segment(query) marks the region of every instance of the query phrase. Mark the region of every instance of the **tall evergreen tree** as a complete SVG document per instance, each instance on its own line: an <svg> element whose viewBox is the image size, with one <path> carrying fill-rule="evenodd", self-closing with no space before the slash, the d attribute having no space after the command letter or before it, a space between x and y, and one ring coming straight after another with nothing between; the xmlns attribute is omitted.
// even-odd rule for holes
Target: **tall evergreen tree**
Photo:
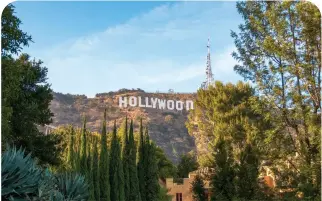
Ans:
<svg viewBox="0 0 322 201"><path fill-rule="evenodd" d="M114 122L113 135L112 133L110 156L110 164L109 175L111 190L110 194L111 198L111 200L123 201L125 200L124 193L124 179L122 163L121 156L121 152L119 140L118 141L117 135L116 122Z"/></svg>
<svg viewBox="0 0 322 201"><path fill-rule="evenodd" d="M86 118L84 114L83 120L83 124L81 140L81 148L80 152L81 156L80 161L80 172L84 175L86 175L86 172L88 168L87 165L88 165L87 160L87 140L86 123Z"/></svg>
<svg viewBox="0 0 322 201"><path fill-rule="evenodd" d="M144 168L145 168L145 140L143 131L142 118L140 120L139 138L138 149L138 163L137 165L138 169L138 173L139 185L141 200L144 201L148 201L146 200L145 185L145 176L146 172Z"/></svg>
<svg viewBox="0 0 322 201"><path fill-rule="evenodd" d="M90 141L88 141L87 159L87 166L86 175L86 179L89 185L88 188L89 186L89 200L95 200L94 187L93 178L92 161L92 157L91 150ZM88 137L88 139L91 139L91 137Z"/></svg>
<svg viewBox="0 0 322 201"><path fill-rule="evenodd" d="M97 137L95 137L93 145L93 164L92 168L93 174L93 179L94 193L95 201L100 201L100 184L99 177L100 179L99 170L99 163L98 146Z"/></svg>
<svg viewBox="0 0 322 201"><path fill-rule="evenodd" d="M156 147L154 143L150 142L148 131L146 128L145 139L145 150L144 157L146 158L145 162L145 166L144 168L146 172L145 175L145 193L146 193L145 197L147 201L157 201L160 189L160 186L158 180L158 169L156 157Z"/></svg>
<svg viewBox="0 0 322 201"><path fill-rule="evenodd" d="M202 179L200 175L196 175L196 176L193 181L192 184L192 188L191 190L193 194L193 200L196 201L208 201L207 196L205 191L206 191L203 180Z"/></svg>
<svg viewBox="0 0 322 201"><path fill-rule="evenodd" d="M75 159L76 155L75 144L75 132L73 127L71 125L70 130L70 132L68 149L68 153L67 160L69 164L71 169L74 170L75 170L76 164L75 165L76 160Z"/></svg>
<svg viewBox="0 0 322 201"><path fill-rule="evenodd" d="M125 198L126 200L130 200L130 187L129 168L129 146L128 133L127 116L124 123L122 131L123 131L122 138L122 157L124 181L124 190Z"/></svg>
<svg viewBox="0 0 322 201"><path fill-rule="evenodd" d="M129 201L139 201L140 197L139 182L138 178L136 160L137 150L135 145L134 136L133 121L131 120L129 132L129 144L128 148L129 150L129 184L130 190L129 197Z"/></svg>
<svg viewBox="0 0 322 201"><path fill-rule="evenodd" d="M101 150L99 164L100 184L100 191L101 201L110 201L110 192L109 173L109 158L107 142L106 122L106 108L104 112L104 117L102 130L101 137Z"/></svg>

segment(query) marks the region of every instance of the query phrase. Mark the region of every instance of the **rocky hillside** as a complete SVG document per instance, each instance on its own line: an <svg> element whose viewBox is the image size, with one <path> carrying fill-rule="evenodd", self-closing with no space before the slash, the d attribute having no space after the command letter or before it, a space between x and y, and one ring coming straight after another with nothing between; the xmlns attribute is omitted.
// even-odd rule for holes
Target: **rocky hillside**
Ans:
<svg viewBox="0 0 322 201"><path fill-rule="evenodd" d="M172 110L155 108L137 107L119 107L119 96L126 97L133 96L140 97L145 101L145 97L172 100L178 100L185 101L194 99L195 94L160 93L147 93L140 89L134 90L129 90L123 89L116 92L113 92L97 94L94 98L88 98L83 95L77 95L54 93L54 99L51 104L51 109L54 114L53 122L52 126L59 126L69 124L80 127L81 125L81 115L86 113L87 119L87 127L92 131L100 132L102 123L103 112L106 107L107 111L107 115L109 131L111 131L114 120L120 125L126 116L133 119L135 124L135 130L137 131L139 127L138 123L141 116L143 119L143 123L149 127L149 133L153 141L164 150L167 155L173 162L177 162L180 155L195 149L194 139L189 135L185 125L187 118L188 110Z"/></svg>

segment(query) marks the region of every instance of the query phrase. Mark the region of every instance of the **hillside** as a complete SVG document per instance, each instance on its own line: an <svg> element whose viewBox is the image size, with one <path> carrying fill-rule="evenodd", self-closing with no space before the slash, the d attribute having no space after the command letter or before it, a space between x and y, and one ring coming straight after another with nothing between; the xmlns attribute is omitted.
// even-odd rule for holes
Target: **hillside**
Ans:
<svg viewBox="0 0 322 201"><path fill-rule="evenodd" d="M94 98L89 98L83 95L77 95L54 93L54 98L51 104L51 109L54 114L52 125L59 126L69 124L80 127L81 125L81 115L86 113L87 119L87 128L92 131L100 132L102 123L102 118L104 109L107 108L107 115L109 131L111 131L114 120L120 125L124 119L126 115L134 120L135 126L135 130L138 131L139 126L138 123L141 116L143 119L143 123L149 127L149 134L153 141L164 150L167 155L173 162L177 162L180 155L195 149L194 139L189 135L185 125L187 118L188 111L184 110L179 111L175 110L135 107L119 108L119 97L130 96L141 97L145 100L145 97L172 100L180 100L182 101L194 99L195 94L160 93L147 93L140 89L134 90L129 90L123 89L116 92L113 92L97 94Z"/></svg>

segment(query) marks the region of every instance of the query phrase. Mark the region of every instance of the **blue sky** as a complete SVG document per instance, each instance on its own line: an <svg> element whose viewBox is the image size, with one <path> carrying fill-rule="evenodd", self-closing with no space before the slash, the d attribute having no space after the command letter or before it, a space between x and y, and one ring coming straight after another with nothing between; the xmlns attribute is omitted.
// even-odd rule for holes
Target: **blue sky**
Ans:
<svg viewBox="0 0 322 201"><path fill-rule="evenodd" d="M34 42L28 47L23 50L31 55L31 56L44 61L44 65L48 68L48 80L55 92L82 94L92 97L97 93L113 91L123 88L140 88L147 91L166 91L170 88L177 92L195 92L205 78L207 39L210 35L211 45L212 67L215 80L220 80L226 82L235 82L243 79L232 70L236 62L230 55L235 49L233 41L229 34L231 30L237 31L238 25L242 22L242 18L237 12L234 2L162 2L15 2L16 14L23 22L22 29L32 35Z"/></svg>

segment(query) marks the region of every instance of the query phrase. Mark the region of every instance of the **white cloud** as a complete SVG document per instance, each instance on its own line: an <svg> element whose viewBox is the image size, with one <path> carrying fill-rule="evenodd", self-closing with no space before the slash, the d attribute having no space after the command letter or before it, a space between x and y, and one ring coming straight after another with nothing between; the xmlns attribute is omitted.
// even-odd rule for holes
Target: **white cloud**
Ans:
<svg viewBox="0 0 322 201"><path fill-rule="evenodd" d="M236 63L230 55L233 49L233 45L229 34L232 27L238 24L232 16L235 8L233 3L223 2L179 2L181 3L166 4L116 26L108 28L102 32L70 40L44 50L38 50L35 55L40 55L49 69L49 79L55 91L91 94L122 88L141 88L149 90L162 89L162 86L166 87L180 83L188 83L179 85L188 88L180 88L175 91L186 90L190 87L202 82L205 76L206 56L206 46L207 38L210 34L212 38L212 64L215 78L221 80L234 81L237 77L232 68ZM189 88L192 92L197 88ZM225 8L223 13L221 8Z"/></svg>

